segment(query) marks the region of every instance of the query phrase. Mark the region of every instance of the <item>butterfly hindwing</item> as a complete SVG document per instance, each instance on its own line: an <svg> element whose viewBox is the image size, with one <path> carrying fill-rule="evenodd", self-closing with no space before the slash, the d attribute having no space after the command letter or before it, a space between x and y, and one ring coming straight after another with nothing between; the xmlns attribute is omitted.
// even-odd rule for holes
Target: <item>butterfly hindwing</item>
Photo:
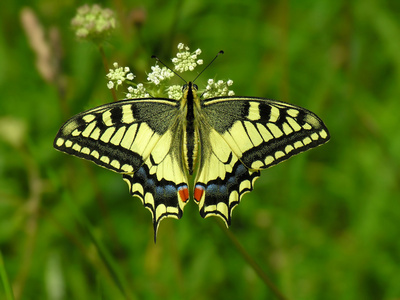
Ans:
<svg viewBox="0 0 400 300"><path fill-rule="evenodd" d="M201 124L200 130L201 144L205 144L205 149L201 151L200 157L201 161L195 187L195 200L199 202L200 213L204 217L211 215L217 215L223 218L228 226L230 223L232 210L240 201L243 194L252 190L260 170L265 169L283 161L294 155L327 142L329 138L328 130L320 119L313 113L300 107L281 102L260 98L238 97L222 97L203 100L199 119ZM198 195L196 199L196 190Z"/></svg>
<svg viewBox="0 0 400 300"><path fill-rule="evenodd" d="M111 104L104 105L77 115L66 122L59 131L54 142L54 147L59 150L91 161L101 166L122 174L130 189L131 194L140 197L145 207L152 212L155 234L160 221L165 217L181 218L183 207L188 197L188 185L187 178L181 157L182 140L179 123L177 102L169 99L137 99L116 102Z"/></svg>
<svg viewBox="0 0 400 300"><path fill-rule="evenodd" d="M151 211L153 217L154 233L156 235L160 221L166 217L181 218L183 212L183 208L189 198L189 194L186 171L184 170L183 163L181 156L182 150L182 133L179 127L176 123L164 134L155 146L143 165L135 172L123 175L124 180L128 183L132 195L137 196L141 199L145 207Z"/></svg>
<svg viewBox="0 0 400 300"><path fill-rule="evenodd" d="M207 217L211 215L217 215L222 218L227 225L230 225L231 221L232 210L239 202L243 194L249 192L253 189L255 180L259 177L260 172L249 170L242 164L238 157L230 148L226 141L212 127L206 126L201 128L200 133L201 148L200 151L200 162L194 192L194 199L199 205L200 213L203 218Z"/></svg>

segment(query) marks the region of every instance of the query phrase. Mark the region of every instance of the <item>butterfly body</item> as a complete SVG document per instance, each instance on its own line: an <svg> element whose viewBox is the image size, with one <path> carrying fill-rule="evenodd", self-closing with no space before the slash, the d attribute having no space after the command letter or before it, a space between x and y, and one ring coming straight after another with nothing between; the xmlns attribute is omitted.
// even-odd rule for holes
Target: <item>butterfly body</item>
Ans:
<svg viewBox="0 0 400 300"><path fill-rule="evenodd" d="M180 101L163 98L151 98L124 100L101 106L74 116L61 127L54 141L54 147L59 150L92 161L101 166L122 174L129 187L131 194L139 197L152 214L155 234L162 219L166 217L180 218L187 201L192 197L199 206L201 217L213 215L221 217L228 226L231 222L232 209L239 203L242 196L253 189L255 180L260 176L260 171L276 164L294 155L327 142L330 134L322 121L313 113L303 108L286 103L262 98L229 96L212 98L203 100L197 94L197 86L190 82L183 89L183 95ZM189 188L189 178L194 175L194 186Z"/></svg>

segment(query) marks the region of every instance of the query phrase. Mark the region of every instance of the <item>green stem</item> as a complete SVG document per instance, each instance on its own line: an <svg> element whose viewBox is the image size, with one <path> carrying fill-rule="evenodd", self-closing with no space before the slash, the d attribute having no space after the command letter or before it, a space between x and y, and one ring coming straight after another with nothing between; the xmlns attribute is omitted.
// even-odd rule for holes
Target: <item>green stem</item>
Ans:
<svg viewBox="0 0 400 300"><path fill-rule="evenodd" d="M6 298L8 300L14 300L14 297L12 289L10 285L9 281L5 267L3 257L1 251L0 252L0 276L5 290Z"/></svg>
<svg viewBox="0 0 400 300"><path fill-rule="evenodd" d="M109 67L106 55L105 54L104 49L102 45L98 45L99 49L103 64L104 67L107 74L109 71ZM118 101L115 90L115 88L114 88L110 89L110 90L112 94L112 98L113 96L114 101Z"/></svg>
<svg viewBox="0 0 400 300"><path fill-rule="evenodd" d="M234 234L219 220L217 220L217 222L220 227L224 232L226 235L230 240L236 249L241 255L244 259L253 269L258 275L264 283L268 286L278 299L283 300L288 300L273 283L270 279L261 268L240 243Z"/></svg>

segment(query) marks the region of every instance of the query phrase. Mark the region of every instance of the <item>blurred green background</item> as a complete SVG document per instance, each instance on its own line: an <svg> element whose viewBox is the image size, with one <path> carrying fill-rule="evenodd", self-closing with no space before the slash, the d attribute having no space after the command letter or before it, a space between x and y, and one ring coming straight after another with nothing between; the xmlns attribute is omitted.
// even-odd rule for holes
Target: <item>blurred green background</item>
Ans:
<svg viewBox="0 0 400 300"><path fill-rule="evenodd" d="M246 195L235 210L230 231L288 299L400 299L400 121L400 1L335 1L239 1L215 0L196 1L116 0L100 2L116 12L120 25L104 46L107 60L129 66L142 82L154 63L149 57L154 53L167 62L175 54L177 43L184 42L194 50L201 47L203 61L208 62L222 48L225 52L197 82L201 88L208 78L233 79L235 94L283 100L312 110L322 118L330 130L331 142L263 172L252 193ZM85 1L4 1L0 14L0 246L5 265L0 268L3 283L6 272L16 299L278 299L245 260L213 218L202 219L195 204L189 203L181 220L165 219L159 228L157 245L153 241L151 216L138 199L131 197L121 176L90 163L55 151L51 144L61 124L78 112L112 101L99 51L93 43L77 41L70 22L77 10ZM0 287L0 299L8 299L2 283Z"/></svg>

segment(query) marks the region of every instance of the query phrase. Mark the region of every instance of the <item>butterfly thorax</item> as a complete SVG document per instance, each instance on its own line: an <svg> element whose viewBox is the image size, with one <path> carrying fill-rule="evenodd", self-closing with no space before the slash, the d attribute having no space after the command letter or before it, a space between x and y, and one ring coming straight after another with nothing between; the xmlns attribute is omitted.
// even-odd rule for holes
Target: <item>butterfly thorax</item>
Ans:
<svg viewBox="0 0 400 300"><path fill-rule="evenodd" d="M183 86L183 95L181 101L181 110L186 113L186 117L184 121L184 125L183 132L184 135L182 148L184 153L185 163L189 174L192 175L194 170L197 155L198 147L198 134L197 129L195 125L195 121L194 106L198 102L197 90L197 86L191 82Z"/></svg>

